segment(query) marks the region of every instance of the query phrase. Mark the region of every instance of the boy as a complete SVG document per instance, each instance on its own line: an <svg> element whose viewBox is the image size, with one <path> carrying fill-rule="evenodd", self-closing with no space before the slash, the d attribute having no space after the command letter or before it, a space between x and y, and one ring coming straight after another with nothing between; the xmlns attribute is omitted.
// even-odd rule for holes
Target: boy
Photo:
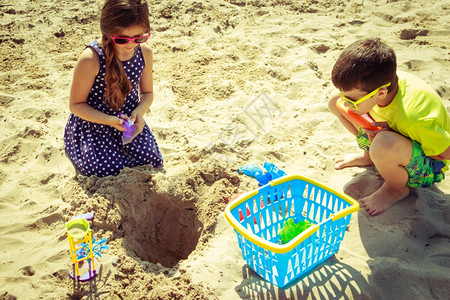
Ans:
<svg viewBox="0 0 450 300"><path fill-rule="evenodd" d="M332 72L332 82L339 91L339 94L332 96L329 101L329 109L349 131L357 137L358 144L365 152L336 160L336 170L348 167L373 165L385 181L383 185L372 194L360 200L361 204L372 217L383 212L396 202L408 196L410 187L426 187L443 180L449 164L450 154L450 118L438 94L428 85L416 77L405 72L397 72L396 57L394 51L378 39L368 39L355 42L346 48L335 63ZM349 109L358 114L370 113L375 122L371 125L383 127L378 132L363 129L349 119L337 108L336 103L340 97L344 100Z"/></svg>

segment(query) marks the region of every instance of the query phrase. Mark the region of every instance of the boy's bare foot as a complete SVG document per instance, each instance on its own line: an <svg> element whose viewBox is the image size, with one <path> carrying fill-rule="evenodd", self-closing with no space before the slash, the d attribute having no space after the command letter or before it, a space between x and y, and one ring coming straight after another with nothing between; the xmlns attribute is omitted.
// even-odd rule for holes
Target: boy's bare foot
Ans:
<svg viewBox="0 0 450 300"><path fill-rule="evenodd" d="M372 161L371 161L368 153L366 152L362 152L360 153L350 154L346 156L335 161L335 169L339 170L342 169L349 167L362 166L368 166L372 165Z"/></svg>
<svg viewBox="0 0 450 300"><path fill-rule="evenodd" d="M405 185L405 189L401 191L397 191L393 192L388 189L386 183L382 183L384 184L375 192L371 195L367 197L360 199L359 201L361 204L369 214L369 215L374 216L379 214L383 212L390 207L396 202L401 200L405 198L409 195L409 189Z"/></svg>

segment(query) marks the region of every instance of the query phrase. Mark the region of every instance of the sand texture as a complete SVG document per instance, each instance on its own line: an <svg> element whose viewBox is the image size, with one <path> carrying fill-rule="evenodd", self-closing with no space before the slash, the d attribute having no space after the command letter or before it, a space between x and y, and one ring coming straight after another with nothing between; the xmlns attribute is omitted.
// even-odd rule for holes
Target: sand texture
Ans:
<svg viewBox="0 0 450 300"><path fill-rule="evenodd" d="M63 132L69 113L68 104L73 68L85 45L100 36L99 15L103 0L52 1L48 0L0 0L0 127L0 299L448 299L450 292L450 179L429 188L413 190L410 196L379 216L370 217L362 210L354 214L339 252L301 280L286 289L280 289L259 277L243 261L234 231L224 218L223 211L231 199L258 186L254 179L238 174L237 169L246 164L272 162L288 173L305 175L357 199L374 192L383 182L370 168L334 169L334 159L359 150L353 138L328 111L327 98L334 89L329 78L333 64L345 46L360 38L378 36L396 51L399 69L411 72L428 82L441 96L446 107L450 112L450 1L365 0L349 1L332 0L274 1L217 0L205 1L180 0L150 1L152 36L149 42L154 52L154 78L155 102L145 117L157 140L165 160L165 168L158 170L145 166L124 169L118 176L101 178L78 176L64 153ZM99 275L90 282L76 283L67 275L70 258L65 224L73 216L94 211L91 227L97 240L106 238L109 246L98 260Z"/></svg>

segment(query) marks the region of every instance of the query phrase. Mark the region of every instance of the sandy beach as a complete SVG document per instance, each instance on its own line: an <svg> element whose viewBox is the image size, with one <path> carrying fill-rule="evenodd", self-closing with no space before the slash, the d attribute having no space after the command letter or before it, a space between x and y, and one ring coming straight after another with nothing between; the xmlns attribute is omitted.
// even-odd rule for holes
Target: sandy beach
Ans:
<svg viewBox="0 0 450 300"><path fill-rule="evenodd" d="M289 174L304 175L357 199L374 192L383 180L369 168L334 169L334 159L359 150L354 139L327 109L327 97L335 90L329 78L334 61L345 47L360 38L379 37L396 51L399 69L413 73L427 82L438 92L450 113L450 1L365 0L349 1L302 0L296 1L269 0L149 1L152 31L148 44L153 48L155 101L145 118L157 140L165 161L164 168L156 170L149 166L124 169L119 175L101 178L78 176L64 152L63 135L69 112L69 93L75 62L87 43L100 37L99 18L103 0L64 1L0 0L0 55L2 63L0 74L0 250L0 299L409 299L448 299L450 292L450 182L449 178L429 188L413 189L410 195L379 216L370 217L363 209L353 215L339 252L292 286L282 289L265 281L244 263L233 229L224 218L224 208L235 197L258 187L257 181L236 171L245 164L272 162ZM65 225L73 216L93 212L92 230L96 239L106 238L109 249L102 250L98 263L99 275L89 282L79 284L68 276L70 257Z"/></svg>

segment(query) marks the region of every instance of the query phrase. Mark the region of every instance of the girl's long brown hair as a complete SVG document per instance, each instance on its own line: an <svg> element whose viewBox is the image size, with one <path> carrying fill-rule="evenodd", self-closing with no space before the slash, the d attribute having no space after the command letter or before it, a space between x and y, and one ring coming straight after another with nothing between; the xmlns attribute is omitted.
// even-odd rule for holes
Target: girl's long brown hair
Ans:
<svg viewBox="0 0 450 300"><path fill-rule="evenodd" d="M104 95L104 101L106 105L117 112L123 105L126 97L131 90L131 85L123 69L122 63L116 53L114 44L110 36L117 34L126 28L137 25L141 25L150 30L149 17L149 12L146 0L106 0L101 13L100 26L102 34L102 41L106 58L106 70L105 77L106 89Z"/></svg>

